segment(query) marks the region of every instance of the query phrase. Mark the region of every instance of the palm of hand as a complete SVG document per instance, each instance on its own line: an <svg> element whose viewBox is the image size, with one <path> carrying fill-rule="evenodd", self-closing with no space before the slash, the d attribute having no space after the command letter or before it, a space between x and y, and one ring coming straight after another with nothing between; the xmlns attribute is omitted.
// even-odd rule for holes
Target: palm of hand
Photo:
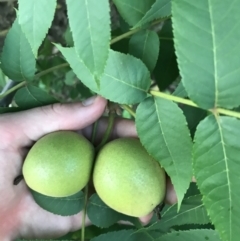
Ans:
<svg viewBox="0 0 240 241"><path fill-rule="evenodd" d="M33 199L24 181L22 181L17 185L12 184L14 180L21 172L22 166L22 162L25 156L26 152L21 145L15 145L14 140L18 139L16 135L14 135L15 139L11 140L12 145L0 150L0 170L2 171L2 175L0 175L0 194L1 192L0 201L0 225L1 227L0 236L1 240L5 240L2 238L10 234L14 237L19 236L27 238L29 237L33 237L37 238L44 234L44 238L49 238L61 236L68 232L79 228L81 223L81 213L71 217L63 217L51 214L38 206ZM6 136L1 135L1 141L6 142Z"/></svg>

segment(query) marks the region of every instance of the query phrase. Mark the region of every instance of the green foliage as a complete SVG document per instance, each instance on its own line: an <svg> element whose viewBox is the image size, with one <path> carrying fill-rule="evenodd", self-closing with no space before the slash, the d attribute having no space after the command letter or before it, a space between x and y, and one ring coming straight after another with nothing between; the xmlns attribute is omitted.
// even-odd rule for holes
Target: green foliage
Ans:
<svg viewBox="0 0 240 241"><path fill-rule="evenodd" d="M1 58L1 68L6 75L10 78L16 81L20 81L27 80L29 81L33 79L35 72L35 58L30 45L18 22L18 19L16 19L12 27L9 31L5 40L5 43L2 51Z"/></svg>
<svg viewBox="0 0 240 241"><path fill-rule="evenodd" d="M31 192L36 203L44 209L52 213L63 216L68 216L73 215L78 213L83 209L84 205L84 195L82 191L78 192L78 193L68 197L58 198L46 196L37 192L33 190L31 190Z"/></svg>
<svg viewBox="0 0 240 241"><path fill-rule="evenodd" d="M81 59L83 63L93 75L94 77L99 78L103 71L107 60L110 41L110 26L109 5L108 0L88 1L84 1L66 0L67 5L70 28L71 29L74 42L75 49L77 54ZM102 22L99 25L99 19ZM97 8L97 14L95 13Z"/></svg>
<svg viewBox="0 0 240 241"><path fill-rule="evenodd" d="M172 241L185 240L238 241L240 235L239 222L240 211L239 204L240 192L238 188L240 145L240 115L239 111L240 101L239 69L240 33L239 1L231 1L203 0L199 1L183 0L113 0L110 5L108 0L66 0L67 20L61 31L62 40L54 39L49 28L55 24L54 15L57 16L59 6L56 0L45 0L37 1L19 0L16 19L7 33L1 53L0 88L0 114L15 112L58 102L62 103L80 101L98 93L114 104L114 110L124 118L136 119L136 128L141 142L146 149L165 169L176 191L178 203L165 206L161 213L161 220L156 213L145 228L137 219L126 216L111 209L95 194L88 198L81 192L74 196L62 199L50 198L33 192L33 196L39 205L50 212L66 216L75 214L84 209L97 230L86 237L94 241L142 241ZM65 240L80 239L81 231L77 231L74 235L67 235ZM127 227L123 225L114 226L120 219L132 224ZM10 78L17 83L10 89L5 89ZM196 178L196 185L190 184L192 177ZM86 207L83 199L87 198Z"/></svg>
<svg viewBox="0 0 240 241"><path fill-rule="evenodd" d="M144 30L142 31L137 33L131 37L129 44L129 53L134 56L142 60L148 68L150 72L152 72L156 64L156 62L158 58L159 49L159 45L160 45L158 36L155 31Z"/></svg>
<svg viewBox="0 0 240 241"><path fill-rule="evenodd" d="M150 22L154 20L163 18L170 15L171 13L171 0L156 0L156 1L149 10L138 23L135 24L134 28L137 28L143 25L149 24Z"/></svg>
<svg viewBox="0 0 240 241"><path fill-rule="evenodd" d="M27 86L20 89L19 89L15 95L14 99L17 105L22 108L24 109L28 109L32 108L46 105L51 104L59 102L58 101L50 95L49 95L44 91L32 85L27 85Z"/></svg>
<svg viewBox="0 0 240 241"><path fill-rule="evenodd" d="M54 15L57 2L56 0L46 0L36 1L20 0L18 1L19 7L19 24L21 25L22 31L23 31L31 46L33 52L36 57L37 55L38 49L40 46L46 35L48 30L51 25Z"/></svg>
<svg viewBox="0 0 240 241"><path fill-rule="evenodd" d="M145 65L138 59L130 55L127 55L117 52L110 50L109 57L105 69L100 81L100 94L110 100L116 102L123 104L133 104L138 103L146 98L148 90L150 86L150 74Z"/></svg>
<svg viewBox="0 0 240 241"><path fill-rule="evenodd" d="M138 107L136 114L136 122L138 134L142 143L148 151L161 165L166 171L171 178L173 184L178 198L178 208L180 208L181 202L188 187L192 176L192 169L191 164L192 160L191 155L192 144L189 131L186 125L186 120L182 112L176 104L170 101L159 98L148 97ZM181 137L181 141L179 141L179 137Z"/></svg>
<svg viewBox="0 0 240 241"><path fill-rule="evenodd" d="M218 235L216 231L212 230L202 229L200 230L181 231L176 232L172 232L163 236L155 241L178 241L180 240L189 241L195 240L193 241L204 241L208 240L215 241L219 241L221 240Z"/></svg>
<svg viewBox="0 0 240 241"><path fill-rule="evenodd" d="M121 220L129 221L133 223L137 222L136 218L130 217L117 212L113 210L109 207L101 200L97 194L94 194L89 198L89 202L87 208L87 213L89 218L93 224L99 227L104 228L108 227Z"/></svg>
<svg viewBox="0 0 240 241"><path fill-rule="evenodd" d="M177 213L177 204L171 206L164 212L163 212L161 221L158 221L147 228L147 230L159 230L170 231L169 229L175 226L179 226L185 224L205 224L210 223L210 221L207 215L207 212L201 200L203 196L199 195L195 195L197 196L192 196L187 198L183 200L180 210Z"/></svg>
<svg viewBox="0 0 240 241"><path fill-rule="evenodd" d="M155 1L156 0L147 0L149 1L143 0L130 0L132 1L124 0L113 0L119 12L123 18L128 24L132 26L134 25L142 19L146 13L150 8Z"/></svg>
<svg viewBox="0 0 240 241"><path fill-rule="evenodd" d="M197 129L195 136L194 152L194 170L198 183L199 188L203 195L203 201L207 209L213 223L219 232L222 239L225 240L237 240L240 234L239 227L239 222L240 209L238 206L240 192L238 188L238 183L239 175L238 171L239 167L239 157L238 153L240 148L240 144L239 140L240 136L240 121L231 117L216 117L211 115L201 122Z"/></svg>
<svg viewBox="0 0 240 241"><path fill-rule="evenodd" d="M190 98L201 107L207 109L217 107L233 108L240 105L240 95L237 94L240 92L239 78L240 70L238 65L240 58L236 53L240 51L240 46L237 40L240 38L240 19L236 18L238 9L240 8L240 1L225 1L219 4L219 1L209 0L198 1L194 4L189 0L184 1L180 0L173 0L172 7L174 34L176 39L175 43L176 51L178 58L179 67L181 71L182 79L184 85Z"/></svg>

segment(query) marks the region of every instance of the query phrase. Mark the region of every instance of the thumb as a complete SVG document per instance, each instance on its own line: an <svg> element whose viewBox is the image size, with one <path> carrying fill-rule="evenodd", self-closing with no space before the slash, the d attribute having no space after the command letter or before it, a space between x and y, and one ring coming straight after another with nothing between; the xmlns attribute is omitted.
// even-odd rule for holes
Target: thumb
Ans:
<svg viewBox="0 0 240 241"><path fill-rule="evenodd" d="M1 126L7 127L8 132L13 133L14 139L13 137L12 141L17 140L22 146L29 145L31 141L35 141L45 134L56 131L61 130L76 130L81 129L91 124L97 120L103 113L106 105L106 100L99 96L95 96L88 99L81 103L62 104L58 103L51 105L36 108L29 110L16 113L3 115L1 121Z"/></svg>

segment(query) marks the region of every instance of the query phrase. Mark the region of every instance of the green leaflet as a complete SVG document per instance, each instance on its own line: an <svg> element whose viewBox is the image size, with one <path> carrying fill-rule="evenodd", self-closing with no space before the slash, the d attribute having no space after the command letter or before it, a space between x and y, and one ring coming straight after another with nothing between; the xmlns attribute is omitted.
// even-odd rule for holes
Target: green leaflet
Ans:
<svg viewBox="0 0 240 241"><path fill-rule="evenodd" d="M104 97L112 101L117 102L121 104L134 104L140 102L147 97L147 92L149 88L151 83L150 78L150 74L143 62L136 58L130 55L126 55L121 53L110 50L108 59L107 64L101 79L100 80L100 89L99 93Z"/></svg>
<svg viewBox="0 0 240 241"><path fill-rule="evenodd" d="M37 56L38 50L48 31L50 27L53 20L57 2L56 0L48 0L34 1L24 0L20 0L18 1L19 7L19 24L21 25L22 29L22 30L25 34L30 44L35 57Z"/></svg>
<svg viewBox="0 0 240 241"><path fill-rule="evenodd" d="M240 214L239 199L240 195L239 182L239 172L240 164L239 160L240 152L240 120L230 117L215 116L211 115L199 124L199 125L195 134L195 142L193 151L194 159L194 171L198 186L203 196L203 202L206 207L212 221L223 240L228 240L235 241L239 240L240 232L239 226L240 222L239 218Z"/></svg>
<svg viewBox="0 0 240 241"><path fill-rule="evenodd" d="M22 31L21 27L18 22L18 19L16 19L8 33L5 40L3 50L1 56L1 68L4 73L10 78L15 81L20 81L27 80L29 81L33 79L35 72L35 58L30 45L23 32Z"/></svg>
<svg viewBox="0 0 240 241"><path fill-rule="evenodd" d="M154 4L152 5L151 9L147 12L146 13L141 20L134 25L134 29L150 23L150 22L154 20L163 18L171 15L171 0L156 0Z"/></svg>
<svg viewBox="0 0 240 241"><path fill-rule="evenodd" d="M172 5L172 9L175 45L178 61L183 83L187 91L190 98L201 107L207 109L218 107L232 108L240 105L240 88L239 81L240 69L239 67L240 57L239 53L240 49L239 41L240 37L240 19L239 17L240 1L234 1L228 0L219 2L218 0L205 0L192 2L192 0L173 0Z"/></svg>
<svg viewBox="0 0 240 241"><path fill-rule="evenodd" d="M110 9L108 0L77 0L66 0L67 5L69 22L74 42L74 46L78 56L81 58L83 63L89 70L92 75L96 77L96 82L103 72L108 56L110 45Z"/></svg>
<svg viewBox="0 0 240 241"><path fill-rule="evenodd" d="M122 17L130 26L133 26L143 18L147 11L151 8L152 4L154 4L155 0L130 0L132 1L126 0L113 0L113 1Z"/></svg>
<svg viewBox="0 0 240 241"><path fill-rule="evenodd" d="M19 108L28 109L38 107L50 104L57 103L58 101L53 97L41 89L32 85L28 85L28 86L22 88L17 91L14 97L14 99Z"/></svg>
<svg viewBox="0 0 240 241"><path fill-rule="evenodd" d="M199 230L195 229L197 230L181 231L175 232L175 231L162 236L158 239L155 240L157 241L209 241L221 241L221 238L220 240L219 236L215 230L201 229Z"/></svg>
<svg viewBox="0 0 240 241"><path fill-rule="evenodd" d="M68 197L58 198L46 196L32 190L31 191L31 192L35 201L39 206L48 211L55 214L63 216L68 216L73 215L78 213L83 209L84 205L84 195L82 191L78 192L78 193Z"/></svg>
<svg viewBox="0 0 240 241"><path fill-rule="evenodd" d="M122 241L127 240L135 230L131 229L129 230L124 230L113 232L111 232L104 234L101 235L90 240L93 241Z"/></svg>
<svg viewBox="0 0 240 241"><path fill-rule="evenodd" d="M201 201L202 197L201 195L195 195L197 196L192 196L185 199L183 201L180 209L178 213L177 208L177 204L175 204L169 207L162 215L161 221L155 223L147 228L147 230L152 230L163 229L169 230L170 227L183 225L186 224L205 224L210 223L210 221L207 215L206 209L205 208Z"/></svg>
<svg viewBox="0 0 240 241"><path fill-rule="evenodd" d="M6 84L6 78L2 70L0 68L0 94L3 88Z"/></svg>
<svg viewBox="0 0 240 241"><path fill-rule="evenodd" d="M159 39L157 33L153 31L147 30L143 30L133 35L130 40L129 45L129 53L143 61L143 62L148 68L150 72L152 72L156 64L158 57L160 45Z"/></svg>
<svg viewBox="0 0 240 241"><path fill-rule="evenodd" d="M153 241L161 235L157 232L144 232L138 233L137 230L129 229L128 230L124 230L106 233L92 239L90 240L93 241Z"/></svg>
<svg viewBox="0 0 240 241"><path fill-rule="evenodd" d="M56 47L60 50L62 54L70 65L70 66L74 72L84 85L85 85L90 89L95 92L99 91L98 90L97 82L96 82L95 78L83 61L77 53L76 54L75 48L65 48L59 45L56 45Z"/></svg>
<svg viewBox="0 0 240 241"><path fill-rule="evenodd" d="M87 214L92 223L97 226L103 228L109 227L118 221L122 220L129 221L133 223L137 222L136 218L125 215L117 212L109 207L101 200L97 194L93 194L90 198L88 203L87 210Z"/></svg>
<svg viewBox="0 0 240 241"><path fill-rule="evenodd" d="M178 200L178 210L180 207L181 203L189 185L192 175L192 159L191 155L192 147L192 143L189 131L186 124L186 120L180 108L174 103L168 100L150 97L141 102L137 109L136 116L136 125L138 134L142 143L147 150L161 165L166 171L169 176L170 176L176 192Z"/></svg>

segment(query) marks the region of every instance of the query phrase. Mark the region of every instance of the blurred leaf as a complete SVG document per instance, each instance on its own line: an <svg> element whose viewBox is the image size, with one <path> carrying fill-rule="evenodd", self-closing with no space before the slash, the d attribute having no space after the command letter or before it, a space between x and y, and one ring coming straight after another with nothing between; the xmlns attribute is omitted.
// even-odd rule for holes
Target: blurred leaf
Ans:
<svg viewBox="0 0 240 241"><path fill-rule="evenodd" d="M78 192L78 193L68 197L58 198L46 196L36 192L32 189L31 192L35 201L39 206L48 211L54 214L60 215L63 216L67 216L74 215L78 213L83 209L84 205L84 195L82 191Z"/></svg>
<svg viewBox="0 0 240 241"><path fill-rule="evenodd" d="M44 58L48 58L48 56L51 56L53 51L53 45L49 38L47 37L46 37L43 42L39 49L39 56L43 56ZM40 59L41 58L38 58L38 62Z"/></svg>
<svg viewBox="0 0 240 241"><path fill-rule="evenodd" d="M11 79L15 81L20 81L27 80L29 81L33 79L35 71L35 58L30 45L23 32L22 31L21 27L18 23L18 19L16 19L8 33L5 40L3 50L1 57L1 67L4 73Z"/></svg>
<svg viewBox="0 0 240 241"><path fill-rule="evenodd" d="M90 197L89 202L87 208L87 213L89 218L93 224L99 227L105 228L108 227L121 220L128 221L135 223L137 222L136 218L128 216L125 215L117 212L106 205L100 198L97 194L94 194Z"/></svg>
<svg viewBox="0 0 240 241"><path fill-rule="evenodd" d="M157 84L158 84L158 86L161 91L166 89L171 84L176 80L179 75L179 72L177 63L177 59L175 53L173 38L172 26L172 22L169 20L164 23L164 24L162 29L159 34L161 48L160 49L158 60L155 68L153 73Z"/></svg>
<svg viewBox="0 0 240 241"><path fill-rule="evenodd" d="M178 213L177 208L177 204L175 204L169 207L162 215L162 217L160 221L159 221L147 228L147 230L154 230L163 229L167 231L165 232L169 231L169 228L185 224L205 224L210 223L210 221L207 215L207 212L201 201L202 197L201 195L196 195L198 196L192 196L188 198L183 200L181 207Z"/></svg>
<svg viewBox="0 0 240 241"><path fill-rule="evenodd" d="M215 230L201 229L199 230L180 231L176 231L166 234L162 236L158 239L155 240L158 241L181 241L179 240L188 241L208 241L206 240L213 241L221 241L218 234Z"/></svg>
<svg viewBox="0 0 240 241"><path fill-rule="evenodd" d="M182 1L178 0L173 0L172 4L175 48L178 58L178 62L182 78L183 84L189 96L196 104L205 109L217 107L233 108L240 105L240 89L239 80L240 70L239 65L240 59L240 55L235 53L240 52L240 47L239 43L240 35L240 19L238 16L238 9L240 9L240 1L233 1L229 0L221 2L213 0L213 1L206 0L198 1L194 4L191 0Z"/></svg>
<svg viewBox="0 0 240 241"><path fill-rule="evenodd" d="M85 85L90 89L95 92L99 91L98 90L98 87L94 77L93 75L86 66L83 61L77 54L74 48L63 48L62 46L58 45L56 45L66 59L72 69L77 76L81 81Z"/></svg>
<svg viewBox="0 0 240 241"><path fill-rule="evenodd" d="M1 69L0 70L0 91L1 93L1 89L6 85L6 77Z"/></svg>
<svg viewBox="0 0 240 241"><path fill-rule="evenodd" d="M91 74L96 77L97 82L104 70L108 56L110 45L110 9L108 0L97 0L99 1L91 0L80 1L72 0L66 0L67 5L69 22L74 42L75 49L77 54Z"/></svg>
<svg viewBox="0 0 240 241"><path fill-rule="evenodd" d="M130 55L126 55L121 53L110 50L109 56L105 70L103 75L100 80L100 94L104 97L114 102L117 102L123 104L133 104L141 102L145 98L147 97L147 92L150 86L150 74L148 70L144 64L138 59Z"/></svg>
<svg viewBox="0 0 240 241"><path fill-rule="evenodd" d="M106 234L103 234L99 236L92 239L90 240L93 241L114 241L112 240L117 241L125 241L125 240L127 241L128 239L135 230L122 230L120 231L114 232L110 232Z"/></svg>
<svg viewBox="0 0 240 241"><path fill-rule="evenodd" d="M107 233L91 239L91 241L152 241L156 238L160 236L158 233L154 232L145 232L147 231L140 233L135 232L138 230L122 230L120 231Z"/></svg>
<svg viewBox="0 0 240 241"><path fill-rule="evenodd" d="M65 80L64 81L66 85L70 85L70 86L74 84L75 84L76 80L76 76L74 72L71 70L67 72L65 76Z"/></svg>
<svg viewBox="0 0 240 241"><path fill-rule="evenodd" d="M160 45L158 36L156 32L148 30L143 30L133 35L130 40L129 45L129 53L143 61L143 62L148 68L150 72L152 72L156 64L158 57Z"/></svg>
<svg viewBox="0 0 240 241"><path fill-rule="evenodd" d="M173 91L173 95L184 98L188 96L187 92L186 92L185 88L182 83L182 80L178 85L174 92Z"/></svg>
<svg viewBox="0 0 240 241"><path fill-rule="evenodd" d="M17 112L23 110L22 108L16 107L0 107L0 114L8 113Z"/></svg>
<svg viewBox="0 0 240 241"><path fill-rule="evenodd" d="M239 183L239 169L240 165L239 161L240 151L240 120L230 117L216 116L210 115L199 124L195 136L195 142L193 150L194 164L194 171L198 186L203 196L203 202L207 209L213 224L223 240L238 240L240 235L240 231L239 227L240 223L239 217L240 215L239 198L240 194Z"/></svg>
<svg viewBox="0 0 240 241"><path fill-rule="evenodd" d="M59 102L56 99L49 95L44 91L39 88L32 85L27 85L27 86L20 89L16 92L14 99L17 105L22 108L27 109L46 105L55 103Z"/></svg>
<svg viewBox="0 0 240 241"><path fill-rule="evenodd" d="M170 177L177 195L178 201L178 208L180 208L181 203L189 185L192 175L192 143L189 131L186 124L186 120L180 108L176 104L171 101L160 98L149 97L139 104L136 113L136 125L138 134L143 145L146 149L162 166Z"/></svg>
<svg viewBox="0 0 240 241"><path fill-rule="evenodd" d="M170 16L171 14L171 0L156 0L154 4L152 6L139 22L135 23L133 28L137 28L147 24L154 20L164 18L162 17Z"/></svg>
<svg viewBox="0 0 240 241"><path fill-rule="evenodd" d="M64 33L64 38L67 46L70 47L74 47L74 43L72 33L70 28L69 25Z"/></svg>
<svg viewBox="0 0 240 241"><path fill-rule="evenodd" d="M36 1L22 0L18 0L19 10L19 25L20 23L22 29L30 44L35 57L37 56L38 50L48 31L50 27L53 20L56 7L57 3L57 0L46 0Z"/></svg>
<svg viewBox="0 0 240 241"><path fill-rule="evenodd" d="M145 14L151 7L155 0L147 0L149 1L143 0L130 0L132 1L126 0L113 0L113 1L117 8L119 12L122 17L128 24L132 26L134 25L142 19Z"/></svg>

